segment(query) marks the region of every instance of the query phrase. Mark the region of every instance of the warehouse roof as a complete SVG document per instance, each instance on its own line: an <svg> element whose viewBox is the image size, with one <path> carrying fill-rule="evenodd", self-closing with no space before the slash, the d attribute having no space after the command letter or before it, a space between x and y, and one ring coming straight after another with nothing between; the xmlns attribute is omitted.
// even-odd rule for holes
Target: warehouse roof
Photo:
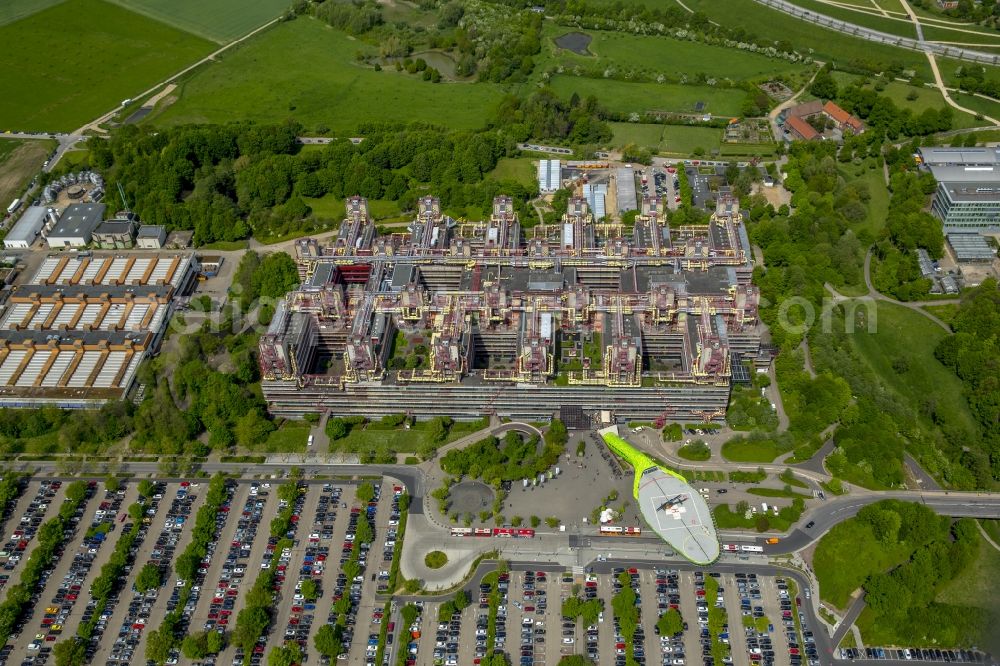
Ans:
<svg viewBox="0 0 1000 666"><path fill-rule="evenodd" d="M74 204L67 207L58 221L49 234L49 237L79 237L90 236L103 219L106 208L105 204Z"/></svg>
<svg viewBox="0 0 1000 666"><path fill-rule="evenodd" d="M20 241L31 243L37 236L43 226L47 209L42 206L30 206L9 232L5 235L5 240L10 241Z"/></svg>

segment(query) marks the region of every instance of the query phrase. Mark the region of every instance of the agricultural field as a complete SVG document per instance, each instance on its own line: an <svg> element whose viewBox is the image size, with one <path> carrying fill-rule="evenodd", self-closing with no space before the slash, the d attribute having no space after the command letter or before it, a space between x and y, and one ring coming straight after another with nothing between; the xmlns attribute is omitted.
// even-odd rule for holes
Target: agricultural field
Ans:
<svg viewBox="0 0 1000 666"><path fill-rule="evenodd" d="M569 50L559 48L553 40L569 31L566 27L547 24L543 33L549 40L556 61L568 67L576 65L600 67L615 66L629 69L674 75L687 74L690 78L700 73L709 77L726 78L739 81L764 77L794 76L803 72L806 66L764 56L721 47L657 36L640 36L616 32L590 31L585 33L592 38L587 50L593 55L579 55Z"/></svg>
<svg viewBox="0 0 1000 666"><path fill-rule="evenodd" d="M5 211L7 205L14 199L21 195L24 189L34 174L40 170L45 159L56 146L56 142L47 140L40 141L0 139L0 203Z"/></svg>
<svg viewBox="0 0 1000 666"><path fill-rule="evenodd" d="M200 0L109 0L118 5L180 29L219 43L229 42L278 17L288 8L288 0L255 0L249 3L238 0L214 0L207 2Z"/></svg>
<svg viewBox="0 0 1000 666"><path fill-rule="evenodd" d="M910 38L916 38L915 26L909 20L903 17L897 19L886 17L876 14L871 6L867 7L868 11L858 11L815 0L789 0L794 4L805 9L837 19L883 32Z"/></svg>
<svg viewBox="0 0 1000 666"><path fill-rule="evenodd" d="M788 42L801 53L808 53L824 62L845 63L856 57L862 59L886 64L896 62L903 64L905 68L914 70L926 80L931 80L930 68L923 54L863 40L800 20L776 10L769 9L751 0L691 0L686 3L692 10L704 12L712 19L722 24L742 28L759 37Z"/></svg>
<svg viewBox="0 0 1000 666"><path fill-rule="evenodd" d="M567 100L575 92L582 96L595 95L603 106L612 111L625 113L655 111L695 113L698 101L705 103L702 112L715 115L738 116L746 94L742 89L650 83L633 83L611 80L557 75L551 79L551 89Z"/></svg>
<svg viewBox="0 0 1000 666"><path fill-rule="evenodd" d="M5 0L0 6L0 26L17 21L49 7L64 1L65 0Z"/></svg>
<svg viewBox="0 0 1000 666"><path fill-rule="evenodd" d="M134 96L212 51L211 42L101 0L68 0L13 23L0 27L0 43L4 44L0 59L0 86L5 91L0 106L0 130L22 130L44 132L71 131L115 107L125 98Z"/></svg>
<svg viewBox="0 0 1000 666"><path fill-rule="evenodd" d="M435 123L456 129L473 129L483 125L501 97L500 88L489 84L443 83L432 84L412 75L386 70L379 72L355 63L355 54L372 48L313 19L306 17L278 25L221 56L219 61L192 74L178 87L178 101L168 106L162 104L143 121L169 125L240 120L277 123L293 118L311 130L320 126L336 131L354 131L361 122L411 120ZM290 68L288 58L292 52L297 61L311 63L310 68Z"/></svg>
<svg viewBox="0 0 1000 666"><path fill-rule="evenodd" d="M207 39L220 43L229 42L278 17L289 7L288 0L255 0L249 3L242 0L212 0L208 2L201 0L109 0L123 7Z"/></svg>

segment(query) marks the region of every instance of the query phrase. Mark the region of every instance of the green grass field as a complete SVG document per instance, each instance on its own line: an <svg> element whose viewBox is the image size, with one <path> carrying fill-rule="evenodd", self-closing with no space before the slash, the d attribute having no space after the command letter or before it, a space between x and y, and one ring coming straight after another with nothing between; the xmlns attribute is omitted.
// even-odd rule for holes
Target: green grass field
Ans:
<svg viewBox="0 0 1000 666"><path fill-rule="evenodd" d="M995 119L1000 119L1000 103L995 102L974 95L955 92L948 93L954 101L965 108L967 108L985 116L989 116ZM983 120L976 120L973 116L973 121L968 125L956 125L956 127L979 126L984 126L990 124ZM960 115L965 115L956 112L956 118Z"/></svg>
<svg viewBox="0 0 1000 666"><path fill-rule="evenodd" d="M896 20L872 13L844 8L812 0L789 0L794 4L808 10L834 18L891 34L912 38L916 38L916 32L912 23L907 20ZM869 5L867 9L874 13L874 8Z"/></svg>
<svg viewBox="0 0 1000 666"><path fill-rule="evenodd" d="M311 198L305 197L304 201L312 208L314 215L339 221L345 218L345 202L343 198L336 198L331 195L325 195L320 198ZM373 219L378 220L395 217L401 213L398 202L385 200L368 200L368 210Z"/></svg>
<svg viewBox="0 0 1000 666"><path fill-rule="evenodd" d="M996 53L1000 46L997 40L997 33L984 31L974 26L965 26L957 30L945 27L923 24L922 26L925 38L929 41L961 43L963 47L990 53Z"/></svg>
<svg viewBox="0 0 1000 666"><path fill-rule="evenodd" d="M0 6L0 26L20 20L49 7L64 1L65 0L5 0Z"/></svg>
<svg viewBox="0 0 1000 666"><path fill-rule="evenodd" d="M969 432L977 432L979 428L963 396L963 386L957 376L934 357L934 350L938 342L948 334L929 319L905 307L879 301L877 309L877 332L869 335L865 329L856 331L851 337L856 349L883 381L907 401L919 413L923 405L929 401L937 405L935 412L943 422L942 427L957 427ZM896 360L905 360L909 368L900 374L893 367Z"/></svg>
<svg viewBox="0 0 1000 666"><path fill-rule="evenodd" d="M416 453L427 441L429 432L428 428L430 421L418 421L409 429L397 428L387 429L377 422L362 426L352 428L347 436L339 440L331 442L331 450L343 450L355 452L370 452L381 446L388 447L388 450L401 453ZM486 427L482 421L460 421L453 424L441 445L451 442Z"/></svg>
<svg viewBox="0 0 1000 666"><path fill-rule="evenodd" d="M373 48L310 18L301 18L277 26L224 54L219 62L203 68L181 84L179 100L164 110L156 110L147 119L158 124L183 124L247 119L262 122L281 122L291 117L311 129L323 125L335 131L354 131L362 121L422 121L459 129L474 129L482 126L501 97L501 89L490 84L430 83L408 74L387 70L380 72L355 64L355 53ZM309 68L289 66L289 54L293 54L296 62L310 63Z"/></svg>
<svg viewBox="0 0 1000 666"><path fill-rule="evenodd" d="M775 442L771 440L748 440L734 439L724 443L721 450L723 458L731 462L769 463L783 453L787 453L787 450L783 449Z"/></svg>
<svg viewBox="0 0 1000 666"><path fill-rule="evenodd" d="M723 130L718 128L690 126L664 126L661 141L661 150L668 153L689 155L699 148L706 150L706 155L710 155L712 150L719 148L723 134Z"/></svg>
<svg viewBox="0 0 1000 666"><path fill-rule="evenodd" d="M686 0L685 2L692 10L701 11L720 24L742 28L757 36L777 41L786 40L801 53L811 53L813 57L827 62L846 63L853 59L873 60L885 63L899 62L909 69L914 69L926 80L931 80L931 72L925 56L919 53L863 40L800 20L779 11L765 7L751 0Z"/></svg>
<svg viewBox="0 0 1000 666"><path fill-rule="evenodd" d="M0 106L0 130L71 131L115 107L125 98L134 96L210 52L213 46L210 42L100 0L70 0L0 28L0 87L5 91Z"/></svg>
<svg viewBox="0 0 1000 666"><path fill-rule="evenodd" d="M26 141L21 139L7 139L3 140L0 140L0 165L2 165L15 150L26 143Z"/></svg>
<svg viewBox="0 0 1000 666"><path fill-rule="evenodd" d="M961 574L941 588L938 592L936 601L949 604L978 606L987 610L1000 609L1000 586L992 584L984 585L984 581L993 580L1000 569L1000 552L995 549L980 536L979 541L979 552L976 561Z"/></svg>
<svg viewBox="0 0 1000 666"><path fill-rule="evenodd" d="M294 421L287 421L269 435L267 440L260 446L251 450L256 453L282 453L291 452L304 453L307 447L307 441L310 430L310 423Z"/></svg>
<svg viewBox="0 0 1000 666"><path fill-rule="evenodd" d="M922 309L934 315L946 323L950 325L958 311L960 307L956 304L945 304L941 305L934 305L922 306Z"/></svg>
<svg viewBox="0 0 1000 666"><path fill-rule="evenodd" d="M835 525L818 543L813 558L813 567L820 585L821 598L842 609L847 607L851 593L859 587L871 573L886 571L903 562L909 553L909 547L902 543L888 548L881 544L874 535L870 526L853 519ZM844 565L853 562L852 566Z"/></svg>
<svg viewBox="0 0 1000 666"><path fill-rule="evenodd" d="M575 91L582 97L593 95L597 97L603 106L613 111L629 113L633 112L662 111L694 113L697 102L705 102L704 113L726 116L738 116L746 93L739 89L651 83L634 83L603 79L595 79L563 75L552 77L551 87L558 94L568 100Z"/></svg>
<svg viewBox="0 0 1000 666"><path fill-rule="evenodd" d="M658 36L640 36L618 32L598 31L585 31L593 38L588 48L593 56L584 56L556 47L553 40L571 30L563 26L547 24L543 34L549 39L557 60L570 67L576 64L619 67L656 72L693 75L703 73L712 77L742 80L774 76L783 74L794 75L806 70L806 66L747 52L716 46Z"/></svg>
<svg viewBox="0 0 1000 666"><path fill-rule="evenodd" d="M944 101L940 93L936 88L926 87L917 87L896 81L888 84L879 94L891 98L899 108L910 108L918 113L927 107L939 110L948 106ZM957 129L982 126L982 121L977 121L973 115L961 112L952 108L953 116L953 128ZM907 98L914 91L917 95L917 99L911 101Z"/></svg>
<svg viewBox="0 0 1000 666"><path fill-rule="evenodd" d="M110 0L117 4L183 30L220 43L229 42L280 16L290 6L288 0L254 0L250 2L238 0Z"/></svg>
<svg viewBox="0 0 1000 666"><path fill-rule="evenodd" d="M492 172L487 176L497 180L512 180L520 183L530 188L536 181L537 167L533 164L534 158L501 158Z"/></svg>
<svg viewBox="0 0 1000 666"><path fill-rule="evenodd" d="M616 122L610 124L613 131L613 144L617 147L622 147L630 143L654 149L658 149L663 132L664 126L656 124L624 123Z"/></svg>

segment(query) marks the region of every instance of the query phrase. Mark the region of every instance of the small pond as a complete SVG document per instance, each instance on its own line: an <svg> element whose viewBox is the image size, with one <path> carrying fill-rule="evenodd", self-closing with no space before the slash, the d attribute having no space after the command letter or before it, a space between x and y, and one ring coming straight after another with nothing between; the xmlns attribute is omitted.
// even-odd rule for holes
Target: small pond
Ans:
<svg viewBox="0 0 1000 666"><path fill-rule="evenodd" d="M560 48L568 50L580 55L590 55L588 48L593 38L588 34L580 32L570 32L555 38L555 44Z"/></svg>

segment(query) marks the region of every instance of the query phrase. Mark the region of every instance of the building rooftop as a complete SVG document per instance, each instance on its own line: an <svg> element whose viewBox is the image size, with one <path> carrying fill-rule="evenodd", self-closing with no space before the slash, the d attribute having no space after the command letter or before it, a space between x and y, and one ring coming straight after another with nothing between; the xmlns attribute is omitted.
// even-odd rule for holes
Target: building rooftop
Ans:
<svg viewBox="0 0 1000 666"><path fill-rule="evenodd" d="M981 166L1000 165L1000 149L984 147L961 148L957 147L920 147L920 155L925 165L932 166L940 166L977 165Z"/></svg>
<svg viewBox="0 0 1000 666"><path fill-rule="evenodd" d="M796 117L800 118L805 117L819 113L823 110L823 103L819 100L812 100L812 101L797 105L788 109L787 113L789 117Z"/></svg>
<svg viewBox="0 0 1000 666"><path fill-rule="evenodd" d="M129 220L114 219L105 221L100 224L94 229L94 233L106 235L130 235L134 227L133 223Z"/></svg>
<svg viewBox="0 0 1000 666"><path fill-rule="evenodd" d="M975 183L1000 183L1000 164L994 166L984 165L932 165L928 168L937 181L948 183L956 182Z"/></svg>
<svg viewBox="0 0 1000 666"><path fill-rule="evenodd" d="M998 179L993 182L974 181L970 182L954 182L950 181L941 183L947 190L950 198L954 201L963 201L967 202L984 201L995 201L1000 200L1000 175L998 175Z"/></svg>
<svg viewBox="0 0 1000 666"><path fill-rule="evenodd" d="M165 227L161 225L140 225L137 235L137 238L141 239L148 238L159 238L166 233Z"/></svg>
<svg viewBox="0 0 1000 666"><path fill-rule="evenodd" d="M9 232L5 235L5 240L10 241L21 241L29 243L33 241L37 236L44 224L47 209L42 206L31 206L25 212Z"/></svg>
<svg viewBox="0 0 1000 666"><path fill-rule="evenodd" d="M49 238L57 237L71 237L75 238L89 236L102 221L106 208L104 204L92 204L75 204L68 206L49 234Z"/></svg>
<svg viewBox="0 0 1000 666"><path fill-rule="evenodd" d="M947 235L947 241L952 248L958 261L989 261L998 255L996 251L983 236L977 233L952 233Z"/></svg>
<svg viewBox="0 0 1000 666"><path fill-rule="evenodd" d="M818 138L820 135L811 125L800 117L796 116L789 116L785 123L788 128L806 140L812 140Z"/></svg>

